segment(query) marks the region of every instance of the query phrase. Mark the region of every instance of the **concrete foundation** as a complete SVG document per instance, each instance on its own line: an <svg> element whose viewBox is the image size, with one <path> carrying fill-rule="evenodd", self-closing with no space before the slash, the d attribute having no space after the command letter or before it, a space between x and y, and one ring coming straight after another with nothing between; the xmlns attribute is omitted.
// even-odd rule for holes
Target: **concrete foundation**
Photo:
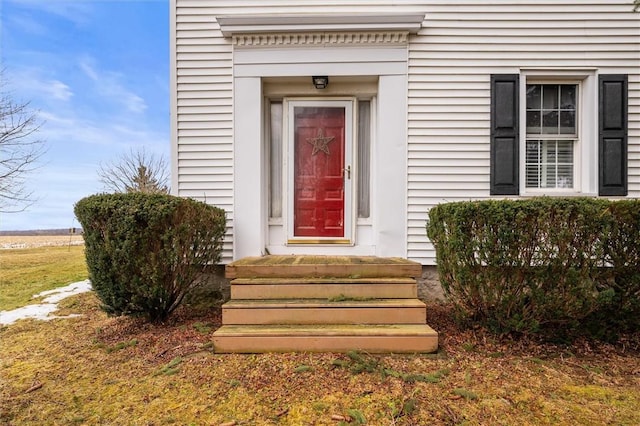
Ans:
<svg viewBox="0 0 640 426"><path fill-rule="evenodd" d="M417 279L418 289L418 298L424 301L445 300L445 296L441 285L439 279L437 268L436 266L422 266L422 273L421 277Z"/></svg>

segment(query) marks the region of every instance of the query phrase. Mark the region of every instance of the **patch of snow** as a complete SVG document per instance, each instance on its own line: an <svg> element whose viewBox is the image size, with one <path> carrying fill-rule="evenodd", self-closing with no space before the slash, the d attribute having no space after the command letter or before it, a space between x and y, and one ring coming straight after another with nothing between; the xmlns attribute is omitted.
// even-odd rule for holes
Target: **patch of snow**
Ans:
<svg viewBox="0 0 640 426"><path fill-rule="evenodd" d="M42 303L29 305L9 311L0 311L0 325L8 325L13 323L18 320L30 318L40 320L49 320L57 318L67 318L76 317L80 315L58 316L50 315L58 309L57 304L62 300L73 295L79 294L90 291L92 288L89 280L79 281L66 286L42 292L33 296L32 298L38 298L45 297L42 301Z"/></svg>
<svg viewBox="0 0 640 426"><path fill-rule="evenodd" d="M89 280L84 280L76 283L72 283L64 287L57 288L50 290L44 291L31 297L33 299L48 296L50 296L43 299L43 303L47 303L56 304L63 299L73 295L79 294L90 291L92 289L91 284Z"/></svg>

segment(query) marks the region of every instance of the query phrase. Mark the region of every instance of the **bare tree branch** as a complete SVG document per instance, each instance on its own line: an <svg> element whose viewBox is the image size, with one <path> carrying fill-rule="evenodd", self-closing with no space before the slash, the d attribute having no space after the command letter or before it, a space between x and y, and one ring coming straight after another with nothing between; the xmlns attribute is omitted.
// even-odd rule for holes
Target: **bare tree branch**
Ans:
<svg viewBox="0 0 640 426"><path fill-rule="evenodd" d="M27 178L30 172L37 168L37 161L44 153L44 142L34 137L41 125L36 113L30 109L28 103L15 103L5 88L5 83L0 69L0 213L21 212L34 202L33 193L27 187Z"/></svg>
<svg viewBox="0 0 640 426"><path fill-rule="evenodd" d="M131 192L162 193L169 193L169 169L167 161L162 157L158 157L148 153L143 149L135 151L133 149L128 153L120 156L114 161L108 163L102 164L98 172L100 180L108 191L124 193Z"/></svg>

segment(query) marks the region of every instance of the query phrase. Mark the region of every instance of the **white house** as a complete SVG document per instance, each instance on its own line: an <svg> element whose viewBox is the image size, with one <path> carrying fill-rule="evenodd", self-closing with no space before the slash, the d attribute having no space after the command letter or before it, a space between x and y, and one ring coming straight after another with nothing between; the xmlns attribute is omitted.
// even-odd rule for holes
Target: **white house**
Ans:
<svg viewBox="0 0 640 426"><path fill-rule="evenodd" d="M229 225L223 261L264 254L349 254L404 257L430 266L436 255L426 236L425 225L429 209L440 202L547 194L619 197L640 197L640 13L633 13L632 0L188 0L171 0L171 60L172 190L178 195L204 200L227 210Z"/></svg>

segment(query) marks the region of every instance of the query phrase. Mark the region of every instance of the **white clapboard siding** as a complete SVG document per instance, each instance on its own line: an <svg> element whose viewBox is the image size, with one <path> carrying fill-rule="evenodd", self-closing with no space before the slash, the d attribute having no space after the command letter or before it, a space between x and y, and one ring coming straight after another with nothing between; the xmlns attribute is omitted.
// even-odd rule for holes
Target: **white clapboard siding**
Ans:
<svg viewBox="0 0 640 426"><path fill-rule="evenodd" d="M600 73L629 73L629 196L640 197L640 21L628 1L593 0L587 1L554 0L550 1L477 1L437 2L426 5L426 17L421 32L410 41L409 62L408 258L433 265L435 254L425 235L425 226L429 209L440 202L489 198L489 137L490 75L496 73L516 73L522 68L598 68Z"/></svg>
<svg viewBox="0 0 640 426"><path fill-rule="evenodd" d="M232 76L233 72L232 45L222 37L214 14L207 12L206 2L182 2L178 0L175 9L172 41L173 45L175 97L173 137L177 139L177 152L174 159L174 178L178 195L197 199L218 206L226 211L229 226L225 239L222 262L226 263L232 259L233 229L233 159Z"/></svg>
<svg viewBox="0 0 640 426"><path fill-rule="evenodd" d="M496 73L517 73L522 68L571 68L598 69L599 73L629 73L629 196L640 198L640 14L631 13L632 0L304 0L171 0L174 14L174 110L173 137L179 139L174 167L179 195L204 199L227 210L229 219L223 262L230 260L233 237L233 50L230 39L223 38L215 16L250 14L314 14L425 13L425 20L419 34L410 38L408 72L407 253L409 258L427 264L434 264L435 252L426 237L425 226L429 209L442 202L489 198L489 135L490 75Z"/></svg>

